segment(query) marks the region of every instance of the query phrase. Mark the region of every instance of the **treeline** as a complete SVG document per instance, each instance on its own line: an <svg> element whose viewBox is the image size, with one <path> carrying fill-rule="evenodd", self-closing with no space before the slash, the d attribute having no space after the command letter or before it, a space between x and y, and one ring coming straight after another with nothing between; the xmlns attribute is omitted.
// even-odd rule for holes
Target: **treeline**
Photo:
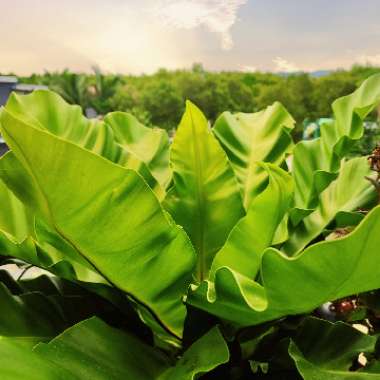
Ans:
<svg viewBox="0 0 380 380"><path fill-rule="evenodd" d="M131 112L147 125L155 125L171 130L177 125L184 110L185 99L189 99L199 106L210 120L214 120L224 110L250 112L260 110L277 100L282 102L297 121L299 132L305 119L312 120L318 118L331 116L331 103L337 98L350 93L372 74L380 72L380 68L367 66L355 66L351 69L334 71L320 77L316 77L305 73L299 73L285 76L271 73L215 72L205 71L201 64L195 64L191 70L182 70L170 71L162 69L151 75L106 75L96 68L93 74L77 74L66 70L62 72L47 72L42 75L33 75L19 79L26 83L43 84L61 94L68 102L81 105L83 109L92 108L100 115L111 111L118 110Z"/></svg>

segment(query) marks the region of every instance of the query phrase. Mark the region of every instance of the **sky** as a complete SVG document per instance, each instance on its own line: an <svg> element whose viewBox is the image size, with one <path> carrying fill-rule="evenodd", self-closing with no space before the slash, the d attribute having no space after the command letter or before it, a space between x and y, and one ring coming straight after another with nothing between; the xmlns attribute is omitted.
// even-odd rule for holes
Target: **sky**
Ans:
<svg viewBox="0 0 380 380"><path fill-rule="evenodd" d="M153 72L160 68L174 69L189 68L194 63L202 63L207 70L271 71L280 72L327 70L349 67L355 63L380 65L380 0L139 0L0 0L0 72L27 75L33 72L55 71L67 68L74 71L88 72L95 64L106 72L141 74Z"/></svg>

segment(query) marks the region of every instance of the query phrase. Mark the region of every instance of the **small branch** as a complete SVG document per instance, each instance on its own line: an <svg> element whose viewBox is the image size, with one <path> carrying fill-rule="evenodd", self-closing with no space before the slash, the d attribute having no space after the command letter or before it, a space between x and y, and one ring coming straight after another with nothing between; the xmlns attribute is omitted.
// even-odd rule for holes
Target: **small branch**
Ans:
<svg viewBox="0 0 380 380"><path fill-rule="evenodd" d="M372 178L368 176L365 176L365 180L366 179L371 182L371 184L375 187L376 191L380 191L380 182L376 179Z"/></svg>
<svg viewBox="0 0 380 380"><path fill-rule="evenodd" d="M378 204L380 204L380 146L377 146L372 153L373 154L368 157L369 164L371 169L372 170L377 173L377 177L376 178L372 178L368 176L364 177L374 186L376 191L378 195Z"/></svg>

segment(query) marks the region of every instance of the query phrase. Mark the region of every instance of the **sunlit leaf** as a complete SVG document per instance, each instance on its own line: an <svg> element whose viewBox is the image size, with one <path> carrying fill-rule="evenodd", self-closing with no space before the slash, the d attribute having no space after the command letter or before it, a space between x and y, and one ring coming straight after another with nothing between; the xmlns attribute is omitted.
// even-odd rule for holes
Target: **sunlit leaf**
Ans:
<svg viewBox="0 0 380 380"><path fill-rule="evenodd" d="M207 277L210 266L214 256L224 243L231 229L244 214L241 198L237 181L225 153L209 129L207 120L197 107L188 101L186 111L176 133L171 149L170 161L173 171L174 186L165 201L165 206L178 224L184 227L195 247L198 256L197 277L201 280Z"/></svg>
<svg viewBox="0 0 380 380"><path fill-rule="evenodd" d="M279 165L285 160L285 154L292 148L292 140L289 133L294 127L295 121L281 104L277 102L262 111L251 114L242 113L232 114L228 112L224 112L217 120L213 129L214 134L218 139L226 152L231 162L240 184L244 199L244 205L247 210L251 202L262 190L268 177L266 172L259 163L262 162L267 162Z"/></svg>
<svg viewBox="0 0 380 380"><path fill-rule="evenodd" d="M185 233L168 220L151 190L136 172L114 164L80 147L24 122L5 110L1 115L2 133L14 155L21 164L15 170L9 155L4 156L0 161L1 170L0 175L21 200L32 208L36 215L40 216L99 273L110 283L123 290L146 306L167 330L180 337L186 310L181 300L190 281L194 257L191 245ZM140 278L149 278L148 282L142 282Z"/></svg>

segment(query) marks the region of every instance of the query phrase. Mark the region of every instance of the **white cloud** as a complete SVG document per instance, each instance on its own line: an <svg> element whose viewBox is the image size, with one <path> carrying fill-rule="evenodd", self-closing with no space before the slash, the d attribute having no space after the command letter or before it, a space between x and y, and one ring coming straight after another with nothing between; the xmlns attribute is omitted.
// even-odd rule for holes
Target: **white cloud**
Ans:
<svg viewBox="0 0 380 380"><path fill-rule="evenodd" d="M376 54L372 55L362 54L364 55L360 55L356 60L356 63L364 64L364 65L368 64L378 66L380 66L380 54Z"/></svg>
<svg viewBox="0 0 380 380"><path fill-rule="evenodd" d="M165 24L176 28L187 29L192 29L204 25L212 32L219 34L221 41L221 47L225 50L230 50L233 46L233 42L231 34L231 29L237 20L237 14L240 7L245 4L248 0L160 0L153 8L154 14Z"/></svg>
<svg viewBox="0 0 380 380"><path fill-rule="evenodd" d="M239 68L239 70L243 72L255 72L257 71L257 67L250 65L241 65L240 63Z"/></svg>
<svg viewBox="0 0 380 380"><path fill-rule="evenodd" d="M294 72L301 71L299 67L298 67L293 63L292 63L281 57L275 57L277 58L273 59L273 63L275 64L275 71L278 72Z"/></svg>

